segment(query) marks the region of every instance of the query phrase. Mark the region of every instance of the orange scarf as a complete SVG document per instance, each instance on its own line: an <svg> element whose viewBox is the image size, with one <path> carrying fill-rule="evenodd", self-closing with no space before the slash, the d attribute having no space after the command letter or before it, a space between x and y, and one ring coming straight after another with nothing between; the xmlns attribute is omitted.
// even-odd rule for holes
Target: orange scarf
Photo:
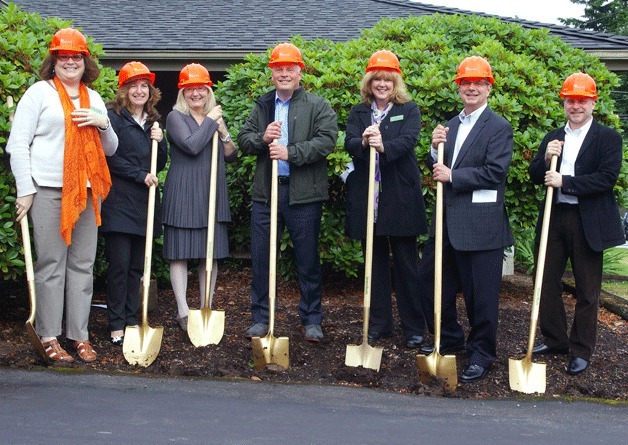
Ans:
<svg viewBox="0 0 628 445"><path fill-rule="evenodd" d="M89 179L92 191L92 199L97 225L101 225L100 210L100 201L105 199L111 186L111 178L105 158L98 130L93 126L78 127L73 121L71 113L75 109L74 105L61 81L57 77L53 78L63 107L65 122L65 140L64 163L61 208L61 221L60 234L68 246L71 244L72 231L82 212L86 207L87 197L87 180ZM90 109L90 101L87 87L81 82L79 90L80 107Z"/></svg>

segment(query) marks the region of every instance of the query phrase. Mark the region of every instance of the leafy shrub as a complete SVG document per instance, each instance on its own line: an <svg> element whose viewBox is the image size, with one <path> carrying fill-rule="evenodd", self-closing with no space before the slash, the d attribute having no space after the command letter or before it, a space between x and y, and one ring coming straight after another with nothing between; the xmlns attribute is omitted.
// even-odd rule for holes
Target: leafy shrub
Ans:
<svg viewBox="0 0 628 445"><path fill-rule="evenodd" d="M7 99L9 95L17 103L28 87L39 80L38 71L46 56L52 35L59 29L71 26L71 22L55 18L45 19L36 14L24 12L12 2L0 10L0 194L0 269L3 280L14 280L25 273L20 237L18 237L19 225L15 223L15 202L16 192L14 179L10 171L9 158L4 150L10 129L9 113L14 109L8 110ZM93 86L105 100L113 97L117 83L115 71L110 68L104 68L96 59L103 54L102 46L95 43L90 37L86 36L91 54L101 70L101 75ZM99 271L106 270L104 256L99 255L95 270Z"/></svg>
<svg viewBox="0 0 628 445"><path fill-rule="evenodd" d="M399 19L384 19L373 28L365 31L358 39L342 43L320 40L307 41L297 36L291 41L302 50L306 66L301 77L305 88L328 99L337 114L341 131L335 152L328 159L331 199L325 204L321 233L321 250L323 261L348 275L354 275L362 261L360 245L345 238L343 232L344 210L344 186L339 178L350 158L343 148L344 131L350 107L360 101L359 84L369 57L377 49L389 49L399 56L406 85L422 113L423 127L416 148L417 159L422 172L424 191L428 212L433 210L435 188L425 162L433 128L459 112L461 104L453 79L458 62L470 55L482 55L491 63L496 80L488 104L512 124L514 131L514 154L507 182L506 198L511 224L517 240L534 226L545 191L531 184L527 170L541 140L548 131L563 124L565 119L558 93L564 79L574 71L585 70L597 80L600 98L594 115L604 124L619 128L620 122L609 92L620 84L617 77L596 58L570 46L544 29L528 30L514 23L504 23L491 17L436 15ZM256 98L273 88L267 67L268 53L260 55L248 55L244 62L229 69L225 80L217 85L216 95L235 134L243 124ZM243 157L240 162L229 166L228 177L234 223L230 234L233 245L242 246L249 243L250 191L255 158ZM620 198L626 187L626 173L622 172L616 188ZM289 249L289 242L282 242L281 249ZM282 270L290 268L287 263Z"/></svg>
<svg viewBox="0 0 628 445"><path fill-rule="evenodd" d="M324 205L320 245L323 261L335 270L354 277L362 262L361 245L344 237L344 185L339 178L350 158L343 148L345 124L351 107L360 101L359 84L369 57L377 49L389 49L399 56L404 77L410 93L421 109L423 126L416 148L417 159L423 175L424 195L429 215L434 207L435 188L425 164L433 128L458 112L462 106L453 80L458 62L470 55L481 55L491 62L496 80L488 104L513 124L515 148L507 183L506 197L511 223L517 242L521 242L534 226L544 191L530 183L526 168L546 132L564 123L562 104L557 94L565 77L575 71L584 70L596 78L600 96L595 112L596 119L617 129L621 125L609 92L619 86L619 80L598 59L570 46L543 29L527 30L514 23L504 23L490 17L436 15L384 20L354 40L342 43L320 40L307 41L297 36L292 41L302 50L306 64L302 79L305 88L328 99L338 116L340 132L336 150L329 157L330 200ZM17 101L27 88L37 80L37 71L46 53L50 37L57 29L69 26L70 22L27 14L11 3L0 11L0 154L0 266L4 279L11 279L23 273L19 243L14 225L14 184L3 149L10 127L7 117L6 97L11 94ZM226 79L216 85L216 95L235 135L248 115L256 98L273 88L267 66L270 49L266 54L246 56L244 62L229 68ZM255 163L254 157L241 157L239 161L228 165L227 179L233 216L229 243L236 252L248 251L250 227L251 187ZM112 97L116 86L115 72L103 67L95 87L105 99ZM167 280L168 264L161 259L161 245L159 240L154 249L155 273L162 283ZM623 170L615 189L622 203L628 198L626 191L627 172ZM279 270L284 275L293 274L291 255L281 255ZM104 256L100 248L95 269L98 278L106 271ZM102 49L87 36L91 52L96 58L103 54ZM292 245L285 235L280 244L283 253L289 253ZM625 143L623 152L628 155L628 147Z"/></svg>

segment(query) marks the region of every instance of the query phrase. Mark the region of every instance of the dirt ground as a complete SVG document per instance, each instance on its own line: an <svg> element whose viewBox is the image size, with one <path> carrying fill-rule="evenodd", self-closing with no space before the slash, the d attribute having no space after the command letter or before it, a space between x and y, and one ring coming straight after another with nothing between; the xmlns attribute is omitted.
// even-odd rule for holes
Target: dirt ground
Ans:
<svg viewBox="0 0 628 445"><path fill-rule="evenodd" d="M501 294L497 360L484 380L469 384L459 384L455 391L447 391L437 379L427 384L420 383L418 376L417 352L406 348L401 328L397 326L394 337L377 342L384 349L380 371L344 366L346 344L361 344L362 326L362 281L330 273L324 273L323 308L325 316L323 327L326 338L317 345L304 340L297 314L298 290L295 282L278 281L278 305L274 335L290 337L290 369L282 371L253 368L251 344L243 335L250 324L250 268L245 263L229 267L221 265L213 308L226 311L225 334L220 344L195 348L176 322L176 307L171 290L159 290L158 309L149 313L149 325L165 327L159 357L147 368L128 365L120 349L109 342L106 309L92 308L90 327L93 343L100 356L95 363L87 364L77 361L69 367L77 371L116 372L164 377L248 379L281 383L300 383L365 387L385 391L440 397L469 398L540 397L536 395L529 396L510 390L508 378L508 357L523 358L522 350L527 344L532 293L532 279L520 273L505 277ZM564 370L568 356L549 356L542 359L547 363L547 388L543 398L590 398L626 402L628 398L628 323L612 313L600 308L597 348L589 369L579 376L570 376ZM44 367L30 346L24 327L28 314L28 306L24 298L2 297L0 301L0 367L30 369ZM196 278L191 275L188 302L192 308L199 306L199 294ZM564 298L571 320L574 304L574 298L565 292ZM460 373L466 364L465 353L458 353L456 363ZM463 300L459 297L459 310L467 332ZM94 303L104 303L104 294L98 291L94 296Z"/></svg>

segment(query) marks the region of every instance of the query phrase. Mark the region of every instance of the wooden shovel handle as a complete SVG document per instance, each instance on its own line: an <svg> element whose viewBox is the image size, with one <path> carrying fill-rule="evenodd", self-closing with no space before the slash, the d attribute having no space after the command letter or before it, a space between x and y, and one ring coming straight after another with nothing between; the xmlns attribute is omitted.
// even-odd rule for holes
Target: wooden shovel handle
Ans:
<svg viewBox="0 0 628 445"><path fill-rule="evenodd" d="M531 359L535 336L537 327L544 270L547 248L547 244L552 206L554 188L551 186L547 186L544 210L542 225L538 255L536 265L536 270L534 284L534 292L531 313L530 331L528 341L528 346L526 355L528 359ZM556 171L558 157L555 155L551 157L550 169L551 173Z"/></svg>
<svg viewBox="0 0 628 445"><path fill-rule="evenodd" d="M212 145L209 192L208 219L207 239L206 248L206 266L205 271L206 275L205 284L205 307L211 309L210 293L211 285L211 279L213 264L215 230L216 212L217 183L218 149L218 130L213 134Z"/></svg>
<svg viewBox="0 0 628 445"><path fill-rule="evenodd" d="M149 189L148 205L147 210L147 226L146 231L145 254L143 280L143 299L142 324L147 326L148 302L150 286L152 254L154 223L154 218L156 185L151 185ZM158 142L153 139L151 149L151 158L150 173L155 176L157 172L157 160ZM153 128L159 128L158 122L154 122Z"/></svg>
<svg viewBox="0 0 628 445"><path fill-rule="evenodd" d="M271 196L270 219L269 268L269 328L268 335L273 336L275 315L276 293L276 264L277 248L278 196L278 161L273 158L271 173Z"/></svg>
<svg viewBox="0 0 628 445"><path fill-rule="evenodd" d="M368 340L368 333L370 310L372 283L372 266L373 248L374 226L374 214L375 210L374 206L375 194L376 153L376 149L370 145L369 154L369 173L368 182L367 205L366 234L365 263L363 317L363 344L367 344Z"/></svg>
<svg viewBox="0 0 628 445"><path fill-rule="evenodd" d="M442 182L437 181L436 186L435 235L434 293L434 350L438 355L440 352L441 323L442 303L442 263L443 241L443 196L444 192ZM439 143L437 151L437 163L443 163L444 159L444 143Z"/></svg>

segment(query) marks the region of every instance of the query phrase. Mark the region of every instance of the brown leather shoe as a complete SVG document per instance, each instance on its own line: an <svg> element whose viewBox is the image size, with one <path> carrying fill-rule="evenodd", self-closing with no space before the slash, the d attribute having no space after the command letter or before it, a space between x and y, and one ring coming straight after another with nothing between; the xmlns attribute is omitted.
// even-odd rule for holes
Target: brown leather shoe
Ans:
<svg viewBox="0 0 628 445"><path fill-rule="evenodd" d="M97 354L93 348L88 340L83 341L74 341L74 345L80 358L85 362L92 362L96 360Z"/></svg>
<svg viewBox="0 0 628 445"><path fill-rule="evenodd" d="M70 363L74 361L74 358L65 351L60 345L57 339L54 339L47 342L43 343L43 346L47 355L50 360L57 362Z"/></svg>

